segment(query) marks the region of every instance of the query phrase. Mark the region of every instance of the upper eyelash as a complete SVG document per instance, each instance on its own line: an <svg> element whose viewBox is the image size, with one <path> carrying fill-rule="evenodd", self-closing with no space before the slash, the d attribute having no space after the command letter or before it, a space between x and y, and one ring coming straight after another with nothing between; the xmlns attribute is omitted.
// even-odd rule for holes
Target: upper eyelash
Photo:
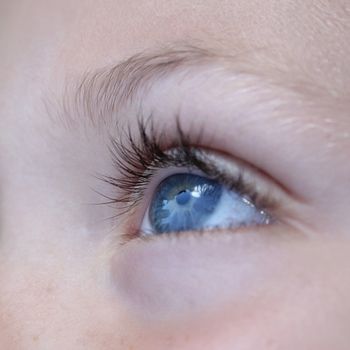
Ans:
<svg viewBox="0 0 350 350"><path fill-rule="evenodd" d="M130 127L124 131L123 135L118 139L111 137L109 149L113 163L119 174L119 177L109 176L99 176L99 178L118 189L120 193L114 198L105 196L108 200L107 204L119 204L119 212L118 216L128 211L138 203L142 198L145 188L156 170L170 165L175 166L185 166L189 165L189 161L185 162L175 158L164 150L174 147L179 147L187 154L186 159L189 160L189 147L190 143L188 138L182 130L178 121L177 126L177 130L176 137L170 142L165 143L161 136L162 133L157 133L151 118L147 120L139 118L138 123L137 134L133 133Z"/></svg>
<svg viewBox="0 0 350 350"><path fill-rule="evenodd" d="M137 134L133 133L130 126L119 139L111 137L109 150L112 156L113 163L119 173L119 177L109 176L99 176L100 179L118 189L118 193L115 197L103 196L109 200L105 204L118 204L118 210L117 217L128 212L141 201L151 179L159 169L173 166L199 170L209 177L218 181L240 194L246 196L253 204L262 209L273 207L272 199L257 192L255 184L247 181L244 175L244 171L240 170L236 176L225 174L206 158L200 148L193 146L200 143L201 137L201 130L195 135L188 135L183 130L179 119L177 117L176 130L172 137L164 132L157 132L151 118L138 120Z"/></svg>

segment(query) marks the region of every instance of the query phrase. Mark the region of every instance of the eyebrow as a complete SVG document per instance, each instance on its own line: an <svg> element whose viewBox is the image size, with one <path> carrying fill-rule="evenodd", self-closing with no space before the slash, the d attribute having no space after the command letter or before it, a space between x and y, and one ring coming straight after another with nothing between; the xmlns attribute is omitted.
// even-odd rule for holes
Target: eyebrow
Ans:
<svg viewBox="0 0 350 350"><path fill-rule="evenodd" d="M288 69L284 71L280 69L272 70L265 65L257 64L263 58L264 51L245 52L238 54L231 55L215 50L206 49L194 46L186 46L176 48L162 49L142 52L134 55L129 58L114 65L87 72L72 85L67 85L61 103L59 118L64 126L69 128L77 124L82 125L91 124L95 127L110 127L118 122L117 114L124 108L132 105L138 98L143 97L142 92L148 92L156 82L169 76L178 71L186 73L198 68L212 65L218 68L226 68L236 74L243 74L259 78L266 79L269 84L276 85L294 94L296 93L303 97L308 94L308 86L314 95L315 83L303 77L294 75L290 77ZM275 63L270 59L270 68ZM254 82L250 89L255 90Z"/></svg>
<svg viewBox="0 0 350 350"><path fill-rule="evenodd" d="M80 80L72 86L70 85L66 87L61 105L62 107L64 118L69 118L68 125L78 121L79 122L88 120L95 126L109 124L114 115L123 107L130 105L134 102L140 91L150 89L155 81L167 76L178 70L185 70L191 67L196 67L225 58L213 51L192 46L185 46L187 47L174 49L163 49L155 51L139 53L111 67L106 67L92 71L86 72Z"/></svg>

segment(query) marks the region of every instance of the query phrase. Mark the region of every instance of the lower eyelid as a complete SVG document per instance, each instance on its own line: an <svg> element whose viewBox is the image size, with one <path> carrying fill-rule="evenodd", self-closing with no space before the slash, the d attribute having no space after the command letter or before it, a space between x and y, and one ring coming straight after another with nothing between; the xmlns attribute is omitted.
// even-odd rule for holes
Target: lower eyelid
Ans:
<svg viewBox="0 0 350 350"><path fill-rule="evenodd" d="M137 319L143 319L149 317L157 319L178 316L188 317L190 312L191 316L207 312L221 304L236 302L241 305L249 295L253 295L271 281L271 275L283 265L284 251L291 242L297 242L300 238L293 232L281 226L277 226L273 228L240 229L235 232L225 231L221 232L196 234L190 233L135 240L128 243L117 253L112 262L112 278L116 287L116 293L120 294L127 306L132 308L135 313L141 312ZM188 308L188 299L193 301L192 308Z"/></svg>

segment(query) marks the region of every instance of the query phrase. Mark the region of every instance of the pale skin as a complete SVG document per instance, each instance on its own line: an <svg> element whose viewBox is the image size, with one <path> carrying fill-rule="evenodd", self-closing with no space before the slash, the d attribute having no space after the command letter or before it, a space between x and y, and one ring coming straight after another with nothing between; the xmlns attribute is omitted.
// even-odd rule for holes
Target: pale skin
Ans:
<svg viewBox="0 0 350 350"><path fill-rule="evenodd" d="M232 350L268 349L345 350L350 348L350 253L349 227L350 187L350 96L350 5L346 0L184 1L38 1L4 1L0 6L0 52L0 344L2 349L107 349L171 349ZM152 114L156 124L175 129L175 115L180 114L183 128L188 131L204 126L200 146L222 156L224 164L241 162L254 170L280 204L272 211L276 221L264 227L182 234L172 241L162 237L147 241L136 239L120 244L122 236L139 227L156 185L156 179L149 186L140 205L112 221L106 219L117 214L115 206L93 205L102 201L98 191L112 197L113 189L92 176L97 173L118 176L108 149L107 134L117 139L123 137L113 125L126 123L136 131L136 116L141 111L147 115ZM72 101L79 81L97 69L109 70L135 55L145 51L143 65L160 52L162 62L176 61L175 68L167 65L165 74L154 69L146 85L137 86L135 98L108 109L95 90L84 107L75 106ZM104 92L119 95L121 89ZM122 75L125 80L136 76Z"/></svg>

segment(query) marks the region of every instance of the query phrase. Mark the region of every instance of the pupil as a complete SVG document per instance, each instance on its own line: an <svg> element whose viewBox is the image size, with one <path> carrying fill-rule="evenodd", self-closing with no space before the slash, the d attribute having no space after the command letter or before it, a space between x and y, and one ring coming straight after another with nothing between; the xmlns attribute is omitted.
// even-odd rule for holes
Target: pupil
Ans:
<svg viewBox="0 0 350 350"><path fill-rule="evenodd" d="M176 196L176 200L177 204L181 205L185 205L190 201L191 197L191 193L188 191L182 191Z"/></svg>

